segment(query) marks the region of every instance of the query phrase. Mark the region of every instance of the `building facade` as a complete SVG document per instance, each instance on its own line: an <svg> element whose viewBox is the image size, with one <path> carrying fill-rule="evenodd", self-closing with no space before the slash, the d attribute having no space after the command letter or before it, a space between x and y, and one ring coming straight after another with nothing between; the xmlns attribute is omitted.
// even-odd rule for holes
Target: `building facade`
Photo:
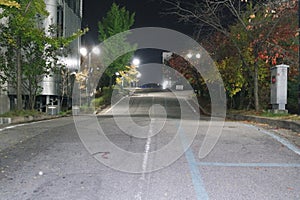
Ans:
<svg viewBox="0 0 300 200"><path fill-rule="evenodd" d="M3 84L1 80L0 85L0 114L7 112L10 110L10 106L7 89L8 87L8 86L7 82L4 83ZM0 18L0 22L1 24L5 24L7 23L6 20L7 20L6 18L2 18L1 20ZM0 72L0 79L3 75L4 77L4 74L1 70ZM3 53L3 49L1 48L0 47L0 51L1 55ZM6 66L8 64L6 60L4 61ZM4 12L3 11L0 7L0 13Z"/></svg>
<svg viewBox="0 0 300 200"><path fill-rule="evenodd" d="M47 111L47 105L57 105L59 111L62 100L67 108L72 104L69 100L72 95L70 89L65 87L72 87L69 75L76 71L79 71L80 65L80 55L79 50L81 45L80 38L78 38L71 43L66 51L68 52L68 57L62 57L61 60L67 67L67 77L63 77L64 79L67 78L68 84L64 83L66 80L62 80L62 77L60 74L52 74L52 76L45 76L40 83L42 90L36 100L36 108L43 112ZM83 0L45 0L46 8L49 12L49 16L43 21L42 26L44 26L46 33L48 33L48 29L51 24L57 27L57 36L67 37L78 31L81 27L83 4ZM1 103L2 102L2 98L6 100L5 106L0 104L0 113L16 107L16 89L11 86L13 85L8 84L7 92L0 92ZM24 98L24 108L26 105L26 91L23 92ZM7 103L7 96L9 100L9 103Z"/></svg>

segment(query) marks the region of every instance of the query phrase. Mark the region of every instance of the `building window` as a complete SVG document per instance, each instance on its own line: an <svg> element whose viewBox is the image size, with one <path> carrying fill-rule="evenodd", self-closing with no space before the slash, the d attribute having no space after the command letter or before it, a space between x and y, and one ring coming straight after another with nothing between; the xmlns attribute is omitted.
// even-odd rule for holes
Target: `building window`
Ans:
<svg viewBox="0 0 300 200"><path fill-rule="evenodd" d="M80 16L80 0L67 0L66 2L69 8L70 7L76 15Z"/></svg>
<svg viewBox="0 0 300 200"><path fill-rule="evenodd" d="M57 37L63 37L64 29L64 13L63 8L62 6L58 6L57 9Z"/></svg>

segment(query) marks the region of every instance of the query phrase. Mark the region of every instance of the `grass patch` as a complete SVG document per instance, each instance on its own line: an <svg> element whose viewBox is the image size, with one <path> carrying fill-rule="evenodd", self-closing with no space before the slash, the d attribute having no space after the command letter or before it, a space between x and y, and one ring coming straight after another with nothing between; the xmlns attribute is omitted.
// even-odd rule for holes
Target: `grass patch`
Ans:
<svg viewBox="0 0 300 200"><path fill-rule="evenodd" d="M106 101L104 97L98 97L100 98L96 98L92 100L92 105L96 107L97 108L103 105L105 105L105 104Z"/></svg>
<svg viewBox="0 0 300 200"><path fill-rule="evenodd" d="M228 108L227 113L231 114L235 114L248 115L255 115L260 116L262 113L262 111L248 110L235 110L233 109L229 110Z"/></svg>
<svg viewBox="0 0 300 200"><path fill-rule="evenodd" d="M275 113L267 112L263 112L259 115L265 117L277 118L275 117L287 117L291 115L287 113Z"/></svg>
<svg viewBox="0 0 300 200"><path fill-rule="evenodd" d="M273 113L265 111L246 110L245 110L227 110L227 113L230 114L247 115L258 116L270 118L273 118L285 120L300 120L300 116L295 114L283 113Z"/></svg>
<svg viewBox="0 0 300 200"><path fill-rule="evenodd" d="M16 117L20 116L23 117L34 116L38 116L42 115L42 113L38 111L34 110L13 110L15 111L10 111L6 113L0 115L0 117Z"/></svg>
<svg viewBox="0 0 300 200"><path fill-rule="evenodd" d="M72 114L72 110L68 110L64 111L60 111L59 114L59 115L64 116L71 115Z"/></svg>

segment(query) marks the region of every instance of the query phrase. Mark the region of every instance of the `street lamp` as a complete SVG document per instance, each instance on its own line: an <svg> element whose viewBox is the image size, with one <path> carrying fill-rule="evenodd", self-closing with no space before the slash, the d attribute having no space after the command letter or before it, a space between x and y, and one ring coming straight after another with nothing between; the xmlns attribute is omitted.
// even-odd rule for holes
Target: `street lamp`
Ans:
<svg viewBox="0 0 300 200"><path fill-rule="evenodd" d="M132 61L132 64L136 66L137 68L140 64L140 59L136 58L135 57Z"/></svg>
<svg viewBox="0 0 300 200"><path fill-rule="evenodd" d="M81 47L83 48L80 48L80 54L85 57L88 53L87 49L85 47Z"/></svg>
<svg viewBox="0 0 300 200"><path fill-rule="evenodd" d="M100 53L100 49L97 45L96 47L93 47L92 52L93 53L96 55L99 55Z"/></svg>
<svg viewBox="0 0 300 200"><path fill-rule="evenodd" d="M199 53L194 54L190 53L189 53L185 56L189 59L190 59L194 56L196 57L194 58L200 59L201 58L201 54Z"/></svg>
<svg viewBox="0 0 300 200"><path fill-rule="evenodd" d="M189 53L185 56L187 57L189 62L193 65L197 64L201 57L201 54L199 53L194 53L194 54L190 52L191 53ZM195 91L198 95L199 93L199 88L200 90L199 85L200 84L197 84L195 85L196 89L194 88ZM197 72L195 75L197 80L199 79Z"/></svg>
<svg viewBox="0 0 300 200"><path fill-rule="evenodd" d="M91 58L92 54L99 55L100 53L100 48L98 46L94 46L96 47L93 47L91 51L88 51L87 48L84 47L80 48L80 54L84 57L88 56L88 64L87 69L86 86L86 94L88 106L90 105L90 95L89 78L92 71L91 64Z"/></svg>

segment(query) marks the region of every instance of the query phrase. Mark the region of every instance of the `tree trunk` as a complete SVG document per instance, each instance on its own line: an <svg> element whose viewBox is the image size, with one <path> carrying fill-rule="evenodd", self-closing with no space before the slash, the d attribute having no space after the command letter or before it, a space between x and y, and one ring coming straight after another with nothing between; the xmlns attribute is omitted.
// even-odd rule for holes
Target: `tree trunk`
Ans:
<svg viewBox="0 0 300 200"><path fill-rule="evenodd" d="M113 76L110 76L109 83L109 88L112 88L113 80Z"/></svg>
<svg viewBox="0 0 300 200"><path fill-rule="evenodd" d="M258 67L256 62L254 65L254 96L255 110L258 111L259 111L259 102L258 87Z"/></svg>
<svg viewBox="0 0 300 200"><path fill-rule="evenodd" d="M21 57L21 39L19 36L17 39L16 60L17 59L17 91L16 90L17 96L17 110L21 110L23 109L22 100L22 74Z"/></svg>

